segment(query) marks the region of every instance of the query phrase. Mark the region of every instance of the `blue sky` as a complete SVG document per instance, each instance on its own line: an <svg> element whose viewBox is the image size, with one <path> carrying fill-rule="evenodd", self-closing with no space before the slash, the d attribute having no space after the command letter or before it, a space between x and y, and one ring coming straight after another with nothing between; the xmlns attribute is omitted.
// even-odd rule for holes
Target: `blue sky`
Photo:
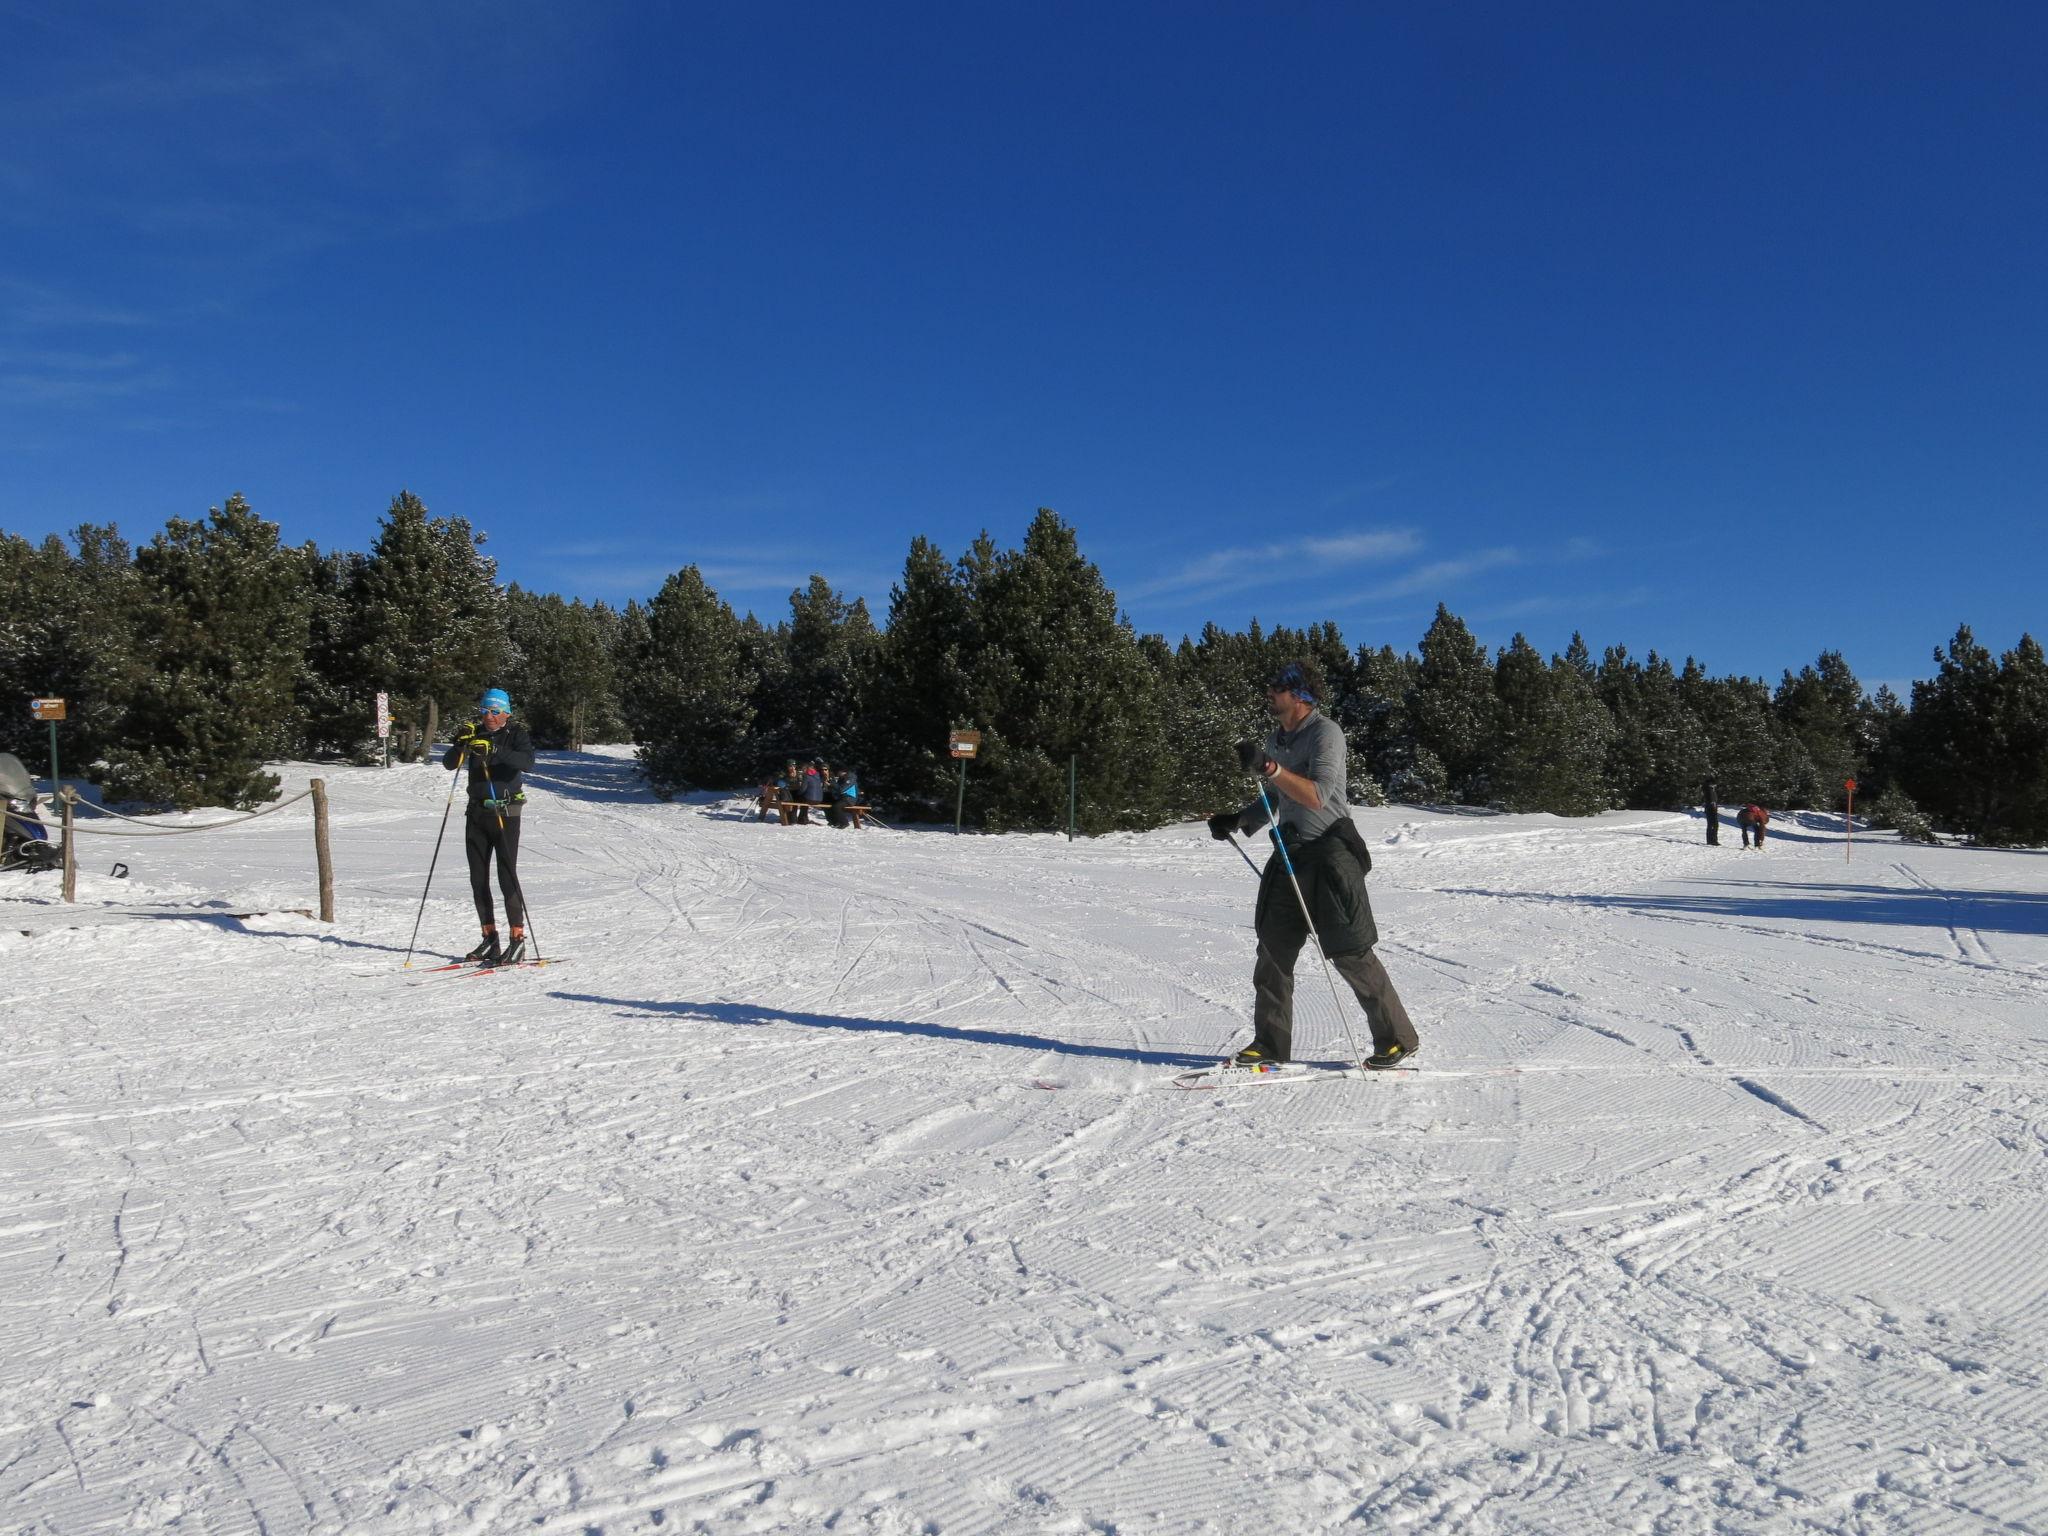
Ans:
<svg viewBox="0 0 2048 1536"><path fill-rule="evenodd" d="M1351 640L1411 647L1442 600L1490 641L1621 643L1769 676L1837 646L1868 683L1914 677L1961 620L1997 649L2041 625L2048 386L2048 9L2015 5L642 5L0 4L0 527L32 535L110 519L138 538L241 490L293 540L362 549L400 487L483 528L508 580L620 602L692 561L739 607L773 617L814 569L881 612L914 533L956 554L983 527L1009 545L1042 504L1070 519L1141 630L1336 619Z"/></svg>

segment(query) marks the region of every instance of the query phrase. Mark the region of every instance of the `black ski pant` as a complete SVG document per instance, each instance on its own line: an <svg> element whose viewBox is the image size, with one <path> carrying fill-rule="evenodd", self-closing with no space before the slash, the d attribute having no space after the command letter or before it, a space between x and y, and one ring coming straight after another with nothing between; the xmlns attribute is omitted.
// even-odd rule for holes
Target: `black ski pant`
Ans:
<svg viewBox="0 0 2048 1536"><path fill-rule="evenodd" d="M1259 946L1254 972L1254 1046L1276 1060L1291 1060L1294 965L1308 937L1307 925L1289 889L1287 903L1271 901L1257 930ZM1419 1044L1417 1033L1388 973L1371 948L1329 958L1332 966L1351 988L1365 1012L1375 1052L1397 1044L1405 1051L1415 1051Z"/></svg>
<svg viewBox="0 0 2048 1536"><path fill-rule="evenodd" d="M487 928L496 927L491 881L491 868L494 855L499 885L503 892L509 926L523 929L525 910L516 867L521 820L517 814L504 816L502 824L496 811L483 807L471 807L466 816L465 845L473 895L480 923Z"/></svg>
<svg viewBox="0 0 2048 1536"><path fill-rule="evenodd" d="M1710 806L1706 818L1706 843L1711 846L1718 846L1720 821L1718 814Z"/></svg>

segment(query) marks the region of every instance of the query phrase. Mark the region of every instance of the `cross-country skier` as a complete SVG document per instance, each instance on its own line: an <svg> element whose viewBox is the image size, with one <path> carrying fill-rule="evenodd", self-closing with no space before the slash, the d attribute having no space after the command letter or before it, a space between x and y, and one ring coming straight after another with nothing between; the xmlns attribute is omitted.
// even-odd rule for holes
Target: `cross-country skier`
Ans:
<svg viewBox="0 0 2048 1536"><path fill-rule="evenodd" d="M1238 1065L1254 1066L1290 1060L1294 963L1309 934L1300 902L1306 901L1327 958L1359 998L1370 1025L1374 1050L1365 1065L1383 1069L1402 1063L1420 1049L1416 1031L1389 976L1372 949L1378 937L1364 882L1371 858L1347 810L1347 746L1341 727L1315 707L1327 692L1320 671L1306 658L1282 666L1267 684L1267 706L1277 725L1261 749L1250 748L1248 764L1265 779L1301 891L1299 901L1277 849L1264 866L1255 912L1258 955L1254 970L1254 1041L1233 1058ZM1209 830L1219 840L1266 827L1265 803L1255 800L1242 808L1208 818Z"/></svg>
<svg viewBox="0 0 2048 1536"><path fill-rule="evenodd" d="M1717 786L1711 778L1704 783L1704 804L1706 827L1706 841L1709 846L1718 846L1720 821Z"/></svg>
<svg viewBox="0 0 2048 1536"><path fill-rule="evenodd" d="M479 722L460 727L443 763L451 769L466 758L469 768L465 830L465 845L474 899L482 930L482 940L464 959L487 964L514 964L525 956L525 906L517 872L518 846L524 802L521 775L532 768L536 756L527 728L510 720L511 702L505 690L492 687L481 696ZM490 876L494 857L509 926L509 943L499 946Z"/></svg>

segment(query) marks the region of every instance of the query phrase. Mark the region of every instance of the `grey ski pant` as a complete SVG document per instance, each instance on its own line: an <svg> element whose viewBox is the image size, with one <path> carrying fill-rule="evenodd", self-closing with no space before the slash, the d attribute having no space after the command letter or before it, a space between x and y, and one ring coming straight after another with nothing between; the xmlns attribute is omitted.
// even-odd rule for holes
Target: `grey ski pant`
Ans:
<svg viewBox="0 0 2048 1536"><path fill-rule="evenodd" d="M1291 1059L1294 965L1307 933L1285 930L1261 937L1254 973L1254 1045L1279 1060ZM1415 1051L1419 1043L1416 1031L1385 968L1371 949L1330 958L1331 965L1351 988L1366 1013L1375 1052L1398 1043L1406 1051Z"/></svg>

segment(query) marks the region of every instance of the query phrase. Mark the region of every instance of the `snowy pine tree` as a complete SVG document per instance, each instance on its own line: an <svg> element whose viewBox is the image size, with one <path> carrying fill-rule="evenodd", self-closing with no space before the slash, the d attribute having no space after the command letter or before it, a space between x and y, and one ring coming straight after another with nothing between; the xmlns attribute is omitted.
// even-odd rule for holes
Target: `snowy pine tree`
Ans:
<svg viewBox="0 0 2048 1536"><path fill-rule="evenodd" d="M573 745L582 741L615 739L624 730L618 711L615 670L600 604L586 605L580 600L569 602L554 594L530 594L514 584L506 592L507 633L512 656L501 677L536 740L552 745Z"/></svg>
<svg viewBox="0 0 2048 1536"><path fill-rule="evenodd" d="M1519 633L1500 657L1496 673L1495 792L1512 811L1546 811L1560 815L1592 815L1607 807L1607 790L1604 772L1613 725L1581 664L1558 656L1547 663Z"/></svg>
<svg viewBox="0 0 2048 1536"><path fill-rule="evenodd" d="M929 539L913 538L901 578L892 588L888 625L879 642L874 683L856 750L870 791L904 803L916 813L936 816L951 804L954 765L945 748L949 731L975 724L968 657L977 649L971 597L962 574Z"/></svg>
<svg viewBox="0 0 2048 1536"><path fill-rule="evenodd" d="M729 788L744 783L755 770L751 738L753 676L745 662L738 620L692 565L670 576L647 609L647 642L633 663L622 690L622 705L650 785L664 798L691 788Z"/></svg>
<svg viewBox="0 0 2048 1536"><path fill-rule="evenodd" d="M461 517L431 518L424 504L409 491L401 491L390 505L363 570L364 659L377 688L390 692L394 720L410 726L421 754L441 710L470 711L482 689L498 682L509 658L504 596L496 583L496 562L480 553L484 539Z"/></svg>
<svg viewBox="0 0 2048 1536"><path fill-rule="evenodd" d="M1407 703L1418 747L1427 748L1447 772L1451 794L1464 803L1483 803L1491 798L1491 756L1496 736L1494 672L1484 649L1461 620L1439 603L1434 620L1420 642L1420 664Z"/></svg>
<svg viewBox="0 0 2048 1536"><path fill-rule="evenodd" d="M136 555L131 630L147 668L127 697L120 740L109 749L105 783L114 795L186 807L213 805L251 807L276 797L278 781L262 764L287 749L293 738L295 685L306 654L310 603L304 564L298 552L280 547L277 526L258 517L238 493L201 522L175 518Z"/></svg>
<svg viewBox="0 0 2048 1536"><path fill-rule="evenodd" d="M1151 825L1165 814L1170 775L1159 745L1161 717L1154 675L1096 566L1081 555L1074 531L1049 509L1040 509L1018 550L1005 552L970 575L982 650L973 663L976 707L986 726L983 754L970 781L970 798L990 828L1063 826L1067 820L1069 757L1078 757L1080 823L1088 832Z"/></svg>

